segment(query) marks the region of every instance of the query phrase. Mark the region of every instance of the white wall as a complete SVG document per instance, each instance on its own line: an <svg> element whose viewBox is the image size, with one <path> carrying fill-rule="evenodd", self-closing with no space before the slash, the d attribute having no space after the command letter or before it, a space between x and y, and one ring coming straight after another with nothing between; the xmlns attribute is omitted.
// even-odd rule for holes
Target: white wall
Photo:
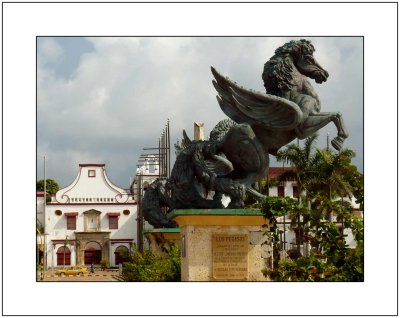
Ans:
<svg viewBox="0 0 400 318"><path fill-rule="evenodd" d="M45 224L47 260L47 267L57 266L57 257L56 253L59 247L63 246L66 235L69 241L75 241L75 232L85 232L85 227L84 223L85 217L84 212L93 209L99 211L100 227L100 231L110 232L110 265L114 265L114 250L120 245L126 245L129 249L129 242L136 242L137 238L137 206L132 196L124 190L111 183L106 174L105 165L89 164L81 164L76 179L67 187L59 190L53 200L46 205L45 218ZM72 230L67 230L67 216L64 214L74 212L79 214L76 217L76 229ZM109 221L108 212L119 213L118 222L118 229L109 229ZM71 252L71 265L76 265L76 253L75 246L70 243L69 248ZM126 242L111 244L114 239L118 239ZM130 210L129 216L123 213L124 210ZM95 177L89 175L90 170L94 171ZM55 210L60 210L62 215L56 215ZM41 205L38 199L38 205ZM52 243L56 243L54 247Z"/></svg>

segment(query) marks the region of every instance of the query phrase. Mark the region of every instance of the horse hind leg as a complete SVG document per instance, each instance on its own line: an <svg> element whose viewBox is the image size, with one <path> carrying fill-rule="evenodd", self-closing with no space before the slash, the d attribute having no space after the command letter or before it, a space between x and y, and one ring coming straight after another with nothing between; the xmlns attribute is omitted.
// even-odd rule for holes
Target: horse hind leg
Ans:
<svg viewBox="0 0 400 318"><path fill-rule="evenodd" d="M333 119L332 119L338 131L338 135L331 142L332 146L337 150L340 151L343 145L344 139L348 138L349 134L343 120L341 113L338 113L334 114Z"/></svg>
<svg viewBox="0 0 400 318"><path fill-rule="evenodd" d="M337 150L340 151L342 147L344 140L348 137L348 133L346 128L341 114L339 113L311 113L308 118L296 128L296 134L298 138L303 139L317 132L329 123L333 122L337 128L338 134L331 142L332 146Z"/></svg>
<svg viewBox="0 0 400 318"><path fill-rule="evenodd" d="M302 123L297 126L295 130L296 134L296 137L300 139L304 139L316 133L322 128L324 127L332 121L332 117L331 114L327 115L325 114L317 113L315 114L310 114Z"/></svg>

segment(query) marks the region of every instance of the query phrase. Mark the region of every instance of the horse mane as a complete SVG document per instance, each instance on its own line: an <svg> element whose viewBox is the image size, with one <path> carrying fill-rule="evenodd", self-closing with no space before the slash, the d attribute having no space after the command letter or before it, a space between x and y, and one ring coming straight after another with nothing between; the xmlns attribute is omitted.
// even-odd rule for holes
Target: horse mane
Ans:
<svg viewBox="0 0 400 318"><path fill-rule="evenodd" d="M302 54L312 54L315 50L315 49L311 42L304 39L297 41L293 40L276 49L275 54L269 61L265 63L262 77L267 93L278 96L282 96L282 91L290 91L295 85L292 75L294 68L293 59Z"/></svg>
<svg viewBox="0 0 400 318"><path fill-rule="evenodd" d="M210 137L209 140L212 141L218 141L223 139L223 138L231 128L237 125L237 123L231 119L227 118L228 119L221 120L213 129L210 133Z"/></svg>

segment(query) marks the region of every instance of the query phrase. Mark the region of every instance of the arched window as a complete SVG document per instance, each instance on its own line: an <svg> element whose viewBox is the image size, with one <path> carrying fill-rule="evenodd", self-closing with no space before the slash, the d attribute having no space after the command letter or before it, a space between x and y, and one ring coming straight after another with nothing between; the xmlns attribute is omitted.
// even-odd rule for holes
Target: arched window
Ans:
<svg viewBox="0 0 400 318"><path fill-rule="evenodd" d="M114 253L115 255L115 265L122 264L122 263L127 261L128 260L129 252L128 248L125 246L122 245L117 247Z"/></svg>
<svg viewBox="0 0 400 318"><path fill-rule="evenodd" d="M60 266L71 265L71 253L68 247L60 246L62 247L59 247L56 253L57 255L57 266Z"/></svg>

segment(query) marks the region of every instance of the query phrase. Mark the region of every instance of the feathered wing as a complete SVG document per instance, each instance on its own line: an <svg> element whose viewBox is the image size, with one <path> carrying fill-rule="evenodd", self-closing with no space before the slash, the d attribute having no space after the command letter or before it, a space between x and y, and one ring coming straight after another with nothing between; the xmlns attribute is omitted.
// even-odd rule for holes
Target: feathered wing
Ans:
<svg viewBox="0 0 400 318"><path fill-rule="evenodd" d="M218 176L223 176L227 175L234 170L232 163L229 160L224 157L215 154L211 160L206 160L205 163L209 171L214 173Z"/></svg>
<svg viewBox="0 0 400 318"><path fill-rule="evenodd" d="M213 84L218 93L217 98L219 105L226 115L237 123L245 123L261 125L266 128L281 130L289 130L295 128L301 119L302 113L298 105L284 98L268 94L252 91L239 86L238 84L223 76L213 67L210 68L214 76Z"/></svg>

